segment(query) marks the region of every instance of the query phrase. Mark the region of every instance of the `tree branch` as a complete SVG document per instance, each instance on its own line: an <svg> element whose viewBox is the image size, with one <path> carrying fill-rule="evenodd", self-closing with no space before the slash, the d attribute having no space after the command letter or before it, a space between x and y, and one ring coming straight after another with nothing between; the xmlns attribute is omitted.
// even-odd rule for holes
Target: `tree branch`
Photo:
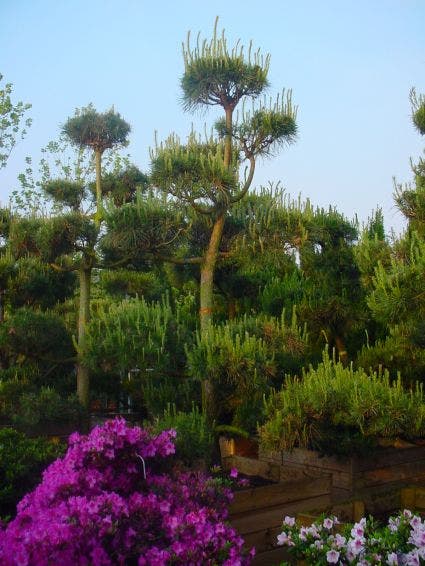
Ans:
<svg viewBox="0 0 425 566"><path fill-rule="evenodd" d="M253 155L252 154L248 156L250 163L250 170L246 181L243 188L240 193L229 201L233 204L240 201L246 194L248 191L251 185L253 179L255 168L255 159Z"/></svg>
<svg viewBox="0 0 425 566"><path fill-rule="evenodd" d="M159 254L155 254L153 251L149 254L155 259L166 262L171 263L178 265L195 264L201 264L203 260L203 257L180 258L176 258L171 256L163 256Z"/></svg>
<svg viewBox="0 0 425 566"><path fill-rule="evenodd" d="M205 215L210 215L214 212L214 208L207 208L203 207L197 203L196 203L194 199L190 199L188 198L187 200L194 210L200 214Z"/></svg>

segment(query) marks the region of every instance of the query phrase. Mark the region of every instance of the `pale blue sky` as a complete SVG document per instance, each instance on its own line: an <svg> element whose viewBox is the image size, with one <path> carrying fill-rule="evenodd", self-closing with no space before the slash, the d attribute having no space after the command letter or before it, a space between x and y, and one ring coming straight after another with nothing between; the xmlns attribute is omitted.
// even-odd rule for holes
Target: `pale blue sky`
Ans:
<svg viewBox="0 0 425 566"><path fill-rule="evenodd" d="M425 144L410 124L409 90L413 86L425 93L425 0L298 0L240 1L216 0L212 3L189 0L168 1L121 0L0 0L0 71L8 82L14 83L15 97L33 104L31 112L34 122L29 134L14 152L6 169L0 172L0 200L5 202L11 190L18 186L15 176L24 169L24 157L29 154L36 161L41 147L58 135L60 126L75 109L92 102L100 112L113 105L132 126L131 142L128 149L134 162L146 170L149 165L149 151L156 129L161 140L174 130L184 138L193 123L202 129L205 121L210 125L217 114L213 111L202 117L185 114L181 108L179 82L183 69L181 46L188 30L210 37L215 16L219 15L230 41L239 38L271 53L270 95L280 91L282 87L292 88L294 101L298 104L299 139L296 145L286 150L277 158L260 163L255 177L255 185L280 180L291 195L301 194L321 206L333 205L350 217L356 212L363 221L378 204L383 207L387 226L401 230L402 221L392 202L392 176L406 182L412 178L408 158L418 158Z"/></svg>

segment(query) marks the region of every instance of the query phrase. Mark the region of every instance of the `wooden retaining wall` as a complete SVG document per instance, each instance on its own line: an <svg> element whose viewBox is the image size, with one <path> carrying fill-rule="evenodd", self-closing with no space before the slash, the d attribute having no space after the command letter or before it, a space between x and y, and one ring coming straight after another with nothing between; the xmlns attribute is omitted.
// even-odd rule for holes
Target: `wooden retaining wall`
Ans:
<svg viewBox="0 0 425 566"><path fill-rule="evenodd" d="M360 495L365 496L369 493L376 493L387 490L393 490L404 485L425 482L425 447L406 444L401 447L378 448L375 453L364 457L352 457L345 459L340 459L330 456L320 456L317 452L297 448L290 452L283 452L271 454L260 453L259 461L266 462L271 466L280 466L282 470L280 476L280 481L291 480L297 478L321 476L325 473L331 474L333 497L335 501L347 499Z"/></svg>
<svg viewBox="0 0 425 566"><path fill-rule="evenodd" d="M405 488L382 492L369 502L369 508L365 506L365 501L359 500L337 503L329 506L319 507L309 512L298 512L296 516L298 525L309 526L323 514L330 515L336 515L342 523L355 522L370 514L387 518L389 514L395 513L400 510L407 509L421 514L425 514L425 487L417 486L410 486ZM286 548L278 547L273 548L260 547L252 566L276 566L284 561L292 563L292 559ZM282 530L279 528L272 531L275 541L277 534Z"/></svg>
<svg viewBox="0 0 425 566"><path fill-rule="evenodd" d="M245 539L247 547L255 546L258 553L269 550L276 546L276 537L281 531L281 526L285 515L293 516L300 512L318 508L324 508L331 504L331 479L329 475L323 477L289 483L279 483L244 490L236 493L230 509L230 519L232 524Z"/></svg>
<svg viewBox="0 0 425 566"><path fill-rule="evenodd" d="M248 457L248 452L240 451L232 445L222 461L223 469L237 468L240 473L250 476L258 476L277 483L271 485L238 492L230 510L231 522L244 538L248 547L256 546L257 555L252 566L274 566L289 558L284 548L276 547L276 538L280 531L284 515L297 516L306 524L322 513L334 514L345 522L356 521L369 514L380 517L404 508L410 508L425 512L425 447L404 443L398 447L379 447L375 453L363 458L353 457L343 460L332 457L321 457L315 452L296 448L291 452L265 453L260 450L258 457Z"/></svg>

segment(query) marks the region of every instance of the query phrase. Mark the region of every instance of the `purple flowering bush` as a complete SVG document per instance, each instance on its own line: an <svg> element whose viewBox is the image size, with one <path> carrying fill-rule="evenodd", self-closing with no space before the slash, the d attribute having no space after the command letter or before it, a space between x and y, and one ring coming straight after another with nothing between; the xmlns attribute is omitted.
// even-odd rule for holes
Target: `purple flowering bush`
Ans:
<svg viewBox="0 0 425 566"><path fill-rule="evenodd" d="M173 454L175 431L165 431L156 436L141 428L129 426L123 419L116 419L93 429L87 437L75 433L70 437L68 451L47 468L38 487L20 501L16 518L0 532L0 565L5 566L42 566L46 565L77 566L136 565L140 566L185 565L209 565L242 566L250 563L251 553L247 555L242 548L243 541L226 522L228 505L232 496L231 491L204 474L191 472L173 472L169 456Z"/></svg>
<svg viewBox="0 0 425 566"><path fill-rule="evenodd" d="M379 564L393 566L399 565L408 566L418 566L425 563L425 522L419 517L407 509L395 516L390 518L385 526L377 524L371 519L362 518L358 523L341 526L336 517L329 517L316 521L310 526L298 526L293 517L285 517L283 524L283 531L277 537L278 544L288 547L290 553L298 560L304 560L306 564L318 566L329 564L346 565L350 564L363 566Z"/></svg>

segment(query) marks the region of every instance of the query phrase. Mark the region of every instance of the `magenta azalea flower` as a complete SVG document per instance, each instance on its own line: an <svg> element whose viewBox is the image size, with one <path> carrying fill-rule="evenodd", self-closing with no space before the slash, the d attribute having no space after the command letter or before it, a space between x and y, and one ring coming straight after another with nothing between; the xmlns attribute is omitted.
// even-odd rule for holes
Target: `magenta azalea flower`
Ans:
<svg viewBox="0 0 425 566"><path fill-rule="evenodd" d="M142 428L129 426L123 419L116 419L93 429L88 436L72 435L66 455L55 461L44 473L42 483L19 503L17 516L0 534L0 565L5 566L48 566L54 564L62 566L117 566L131 563L152 566L200 564L248 565L252 556L242 550L243 541L226 521L228 504L232 496L228 489L222 487L210 477L200 473L174 473L166 458L174 452L175 431L165 431L155 437ZM141 468L141 458L144 462L146 475Z"/></svg>

